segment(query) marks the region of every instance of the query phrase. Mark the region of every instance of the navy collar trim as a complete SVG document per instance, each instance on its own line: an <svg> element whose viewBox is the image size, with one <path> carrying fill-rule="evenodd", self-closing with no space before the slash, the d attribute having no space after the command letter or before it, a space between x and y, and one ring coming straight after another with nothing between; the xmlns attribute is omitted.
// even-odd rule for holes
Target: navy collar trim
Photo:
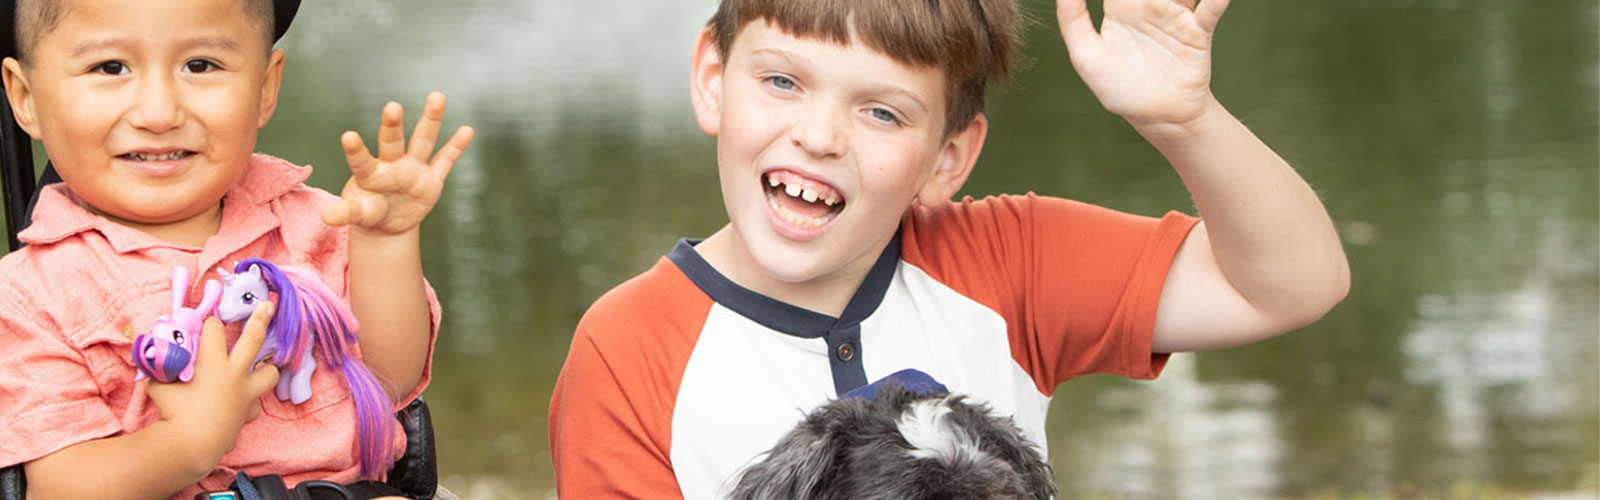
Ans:
<svg viewBox="0 0 1600 500"><path fill-rule="evenodd" d="M823 338L830 332L857 325L873 314L881 303L891 283L901 256L901 238L898 230L838 318L786 303L761 294L737 284L713 268L694 248L701 240L684 238L679 241L668 257L686 276L717 303L768 328L790 335L803 338Z"/></svg>

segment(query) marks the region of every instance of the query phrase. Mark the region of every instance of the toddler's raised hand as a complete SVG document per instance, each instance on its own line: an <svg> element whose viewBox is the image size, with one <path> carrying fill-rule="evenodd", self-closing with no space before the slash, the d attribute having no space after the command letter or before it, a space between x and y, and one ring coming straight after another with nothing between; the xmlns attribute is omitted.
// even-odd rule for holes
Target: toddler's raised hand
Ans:
<svg viewBox="0 0 1600 500"><path fill-rule="evenodd" d="M421 119L416 125L408 149L403 138L403 110L400 104L391 101L384 107L378 138L378 158L373 158L357 131L347 131L340 138L352 175L343 188L340 199L326 207L322 213L323 222L337 226L349 225L381 234L399 234L416 229L437 202L441 194L445 178L471 141L474 130L465 126L459 128L437 154L433 152L445 107L445 96L434 91L427 98Z"/></svg>
<svg viewBox="0 0 1600 500"><path fill-rule="evenodd" d="M241 334L230 353L226 347L226 333L221 322L213 316L205 320L197 355L193 380L186 383L158 383L151 379L147 385L147 392L157 407L162 418L188 434L187 438L205 451L213 464L234 447L240 430L244 423L255 418L261 409L257 399L276 386L278 372L276 367L265 363L253 367L255 358L264 341L266 328L276 307L270 302L257 307L244 326Z"/></svg>
<svg viewBox="0 0 1600 500"><path fill-rule="evenodd" d="M1074 68L1106 109L1122 116L1137 127L1148 124L1181 124L1199 117L1212 102L1210 88L1212 34L1230 0L1179 0L1104 0L1104 20L1097 33L1084 0L1057 0L1057 16Z"/></svg>

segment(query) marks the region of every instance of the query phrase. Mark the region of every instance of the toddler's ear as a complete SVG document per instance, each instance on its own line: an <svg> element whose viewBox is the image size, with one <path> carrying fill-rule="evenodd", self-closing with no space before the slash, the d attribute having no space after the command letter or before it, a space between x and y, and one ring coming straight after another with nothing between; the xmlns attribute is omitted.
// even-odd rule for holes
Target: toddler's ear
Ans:
<svg viewBox="0 0 1600 500"><path fill-rule="evenodd" d="M18 124L32 137L38 140L40 136L37 130L31 92L31 84L23 70L20 61L13 57L7 57L0 64L0 72L5 88L7 98L13 114Z"/></svg>
<svg viewBox="0 0 1600 500"><path fill-rule="evenodd" d="M709 27L702 30L697 38L691 57L691 103L697 121L705 133L714 136L718 135L720 128L722 89L722 80L724 67L721 55L717 51L716 42Z"/></svg>
<svg viewBox="0 0 1600 500"><path fill-rule="evenodd" d="M944 139L931 176L917 193L917 202L925 204L947 202L958 192L970 175L983 146L987 130L987 119L981 112L973 118L966 128L953 132Z"/></svg>
<svg viewBox="0 0 1600 500"><path fill-rule="evenodd" d="M274 49L270 54L262 84L258 124L258 128L265 126L273 115L277 104L285 61L285 52L280 49Z"/></svg>

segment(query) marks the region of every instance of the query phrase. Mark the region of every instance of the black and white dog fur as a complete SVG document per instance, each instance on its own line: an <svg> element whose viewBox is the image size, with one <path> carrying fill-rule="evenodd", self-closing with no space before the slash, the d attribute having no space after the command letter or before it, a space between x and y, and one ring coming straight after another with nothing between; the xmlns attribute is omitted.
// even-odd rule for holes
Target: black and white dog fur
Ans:
<svg viewBox="0 0 1600 500"><path fill-rule="evenodd" d="M1012 419L993 416L986 405L969 403L964 398L939 391L920 395L891 381L872 398L844 397L813 411L757 463L744 471L731 492L731 500L969 500L1049 500L1055 491L1051 469L1037 449L1024 439Z"/></svg>

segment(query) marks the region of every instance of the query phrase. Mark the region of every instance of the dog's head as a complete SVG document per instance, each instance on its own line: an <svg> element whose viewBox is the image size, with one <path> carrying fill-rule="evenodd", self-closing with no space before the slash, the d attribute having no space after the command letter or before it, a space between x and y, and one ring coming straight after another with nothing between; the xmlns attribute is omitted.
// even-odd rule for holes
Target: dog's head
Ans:
<svg viewBox="0 0 1600 500"><path fill-rule="evenodd" d="M770 451L765 459L744 471L730 497L735 500L844 500L936 500L940 499L1019 500L1047 500L1055 494L1051 470L1036 448L1023 439L1012 419L992 416L987 405L973 404L944 392L918 394L892 382L880 388L874 398L844 397L814 411Z"/></svg>

